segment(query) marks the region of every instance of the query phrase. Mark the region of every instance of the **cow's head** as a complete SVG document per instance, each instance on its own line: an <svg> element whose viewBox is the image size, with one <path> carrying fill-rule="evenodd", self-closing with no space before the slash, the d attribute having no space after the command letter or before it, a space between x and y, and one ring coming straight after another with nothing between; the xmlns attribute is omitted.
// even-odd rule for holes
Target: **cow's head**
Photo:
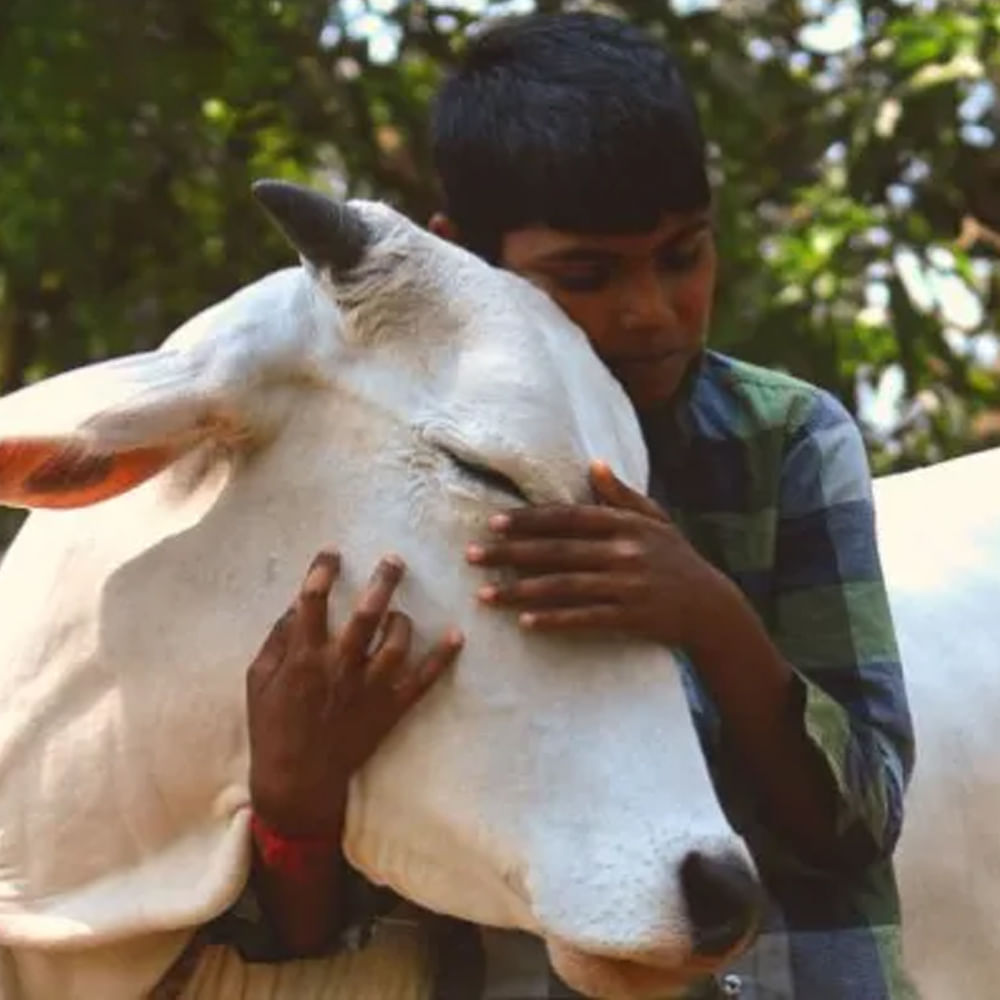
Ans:
<svg viewBox="0 0 1000 1000"><path fill-rule="evenodd" d="M752 928L757 885L744 848L720 812L693 728L678 668L666 649L613 637L585 641L523 634L511 617L479 607L473 593L482 580L463 560L463 550L493 511L509 504L586 500L586 461L603 457L635 488L645 486L646 458L632 407L582 335L540 291L421 230L384 205L340 203L287 184L263 182L256 194L299 251L305 267L273 274L185 324L159 351L83 368L24 390L0 403L0 501L76 511L33 516L0 573L0 597L20 605L2 612L20 628L3 650L25 695L20 716L0 715L0 729L24 728L0 762L0 774L31 769L34 736L25 714L43 650L52 682L43 694L69 718L86 672L115 678L114 712L88 717L108 746L139 746L146 768L129 807L150 814L120 835L107 823L84 878L71 853L39 851L61 824L72 833L79 812L59 816L57 803L0 860L15 868L31 853L29 882L53 894L136 862L133 838L141 826L148 856L165 858L180 837L198 835L216 859L247 812L242 676L268 626L286 604L312 551L332 541L355 574L336 597L340 609L380 553L398 550L410 566L400 600L422 630L420 642L451 623L464 629L468 642L458 665L400 726L354 782L345 840L347 857L366 874L426 906L481 923L522 928L543 936L559 973L585 994L630 997L661 995L716 967L747 941ZM66 727L44 734L50 796L64 786L109 815L123 793L81 762L79 739L61 743ZM232 887L200 880L200 913ZM169 853L179 886L201 855ZM108 937L118 925L92 906L86 917ZM69 581L57 609L43 604L54 579ZM19 795L42 795L26 778Z"/></svg>

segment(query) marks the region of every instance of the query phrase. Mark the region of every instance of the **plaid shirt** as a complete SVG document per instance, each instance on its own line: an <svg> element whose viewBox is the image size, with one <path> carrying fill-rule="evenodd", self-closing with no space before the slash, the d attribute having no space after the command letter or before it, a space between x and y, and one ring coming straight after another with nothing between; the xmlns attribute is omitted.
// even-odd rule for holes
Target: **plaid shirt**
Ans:
<svg viewBox="0 0 1000 1000"><path fill-rule="evenodd" d="M897 650L875 542L870 476L861 436L848 413L831 395L800 381L708 351L673 401L641 418L651 463L650 494L667 510L701 554L738 584L795 672L801 689L806 731L825 762L837 792L838 855L827 871L811 868L767 828L694 669L679 650L688 695L717 789L730 819L750 845L770 898L758 943L730 969L692 989L691 998L738 996L746 1000L902 1000L915 996L901 970L898 899L890 858L901 826L903 792L913 763L913 738ZM437 1000L547 1000L577 996L550 970L542 942L527 935L427 917L438 968ZM251 958L250 936L267 941L258 916L237 931L231 914L223 936ZM360 898L373 914L378 903L362 889Z"/></svg>

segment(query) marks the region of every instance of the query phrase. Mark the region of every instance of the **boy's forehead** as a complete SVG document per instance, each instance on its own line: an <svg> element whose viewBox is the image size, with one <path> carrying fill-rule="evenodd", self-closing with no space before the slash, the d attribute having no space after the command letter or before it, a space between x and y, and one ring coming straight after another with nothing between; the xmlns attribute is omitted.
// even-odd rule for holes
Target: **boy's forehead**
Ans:
<svg viewBox="0 0 1000 1000"><path fill-rule="evenodd" d="M543 225L531 225L504 233L502 250L504 260L509 266L528 265L548 260L556 261L607 255L625 256L642 255L662 249L667 244L684 239L710 226L710 214L708 208L691 212L666 213L654 228L641 233L589 233L558 229Z"/></svg>

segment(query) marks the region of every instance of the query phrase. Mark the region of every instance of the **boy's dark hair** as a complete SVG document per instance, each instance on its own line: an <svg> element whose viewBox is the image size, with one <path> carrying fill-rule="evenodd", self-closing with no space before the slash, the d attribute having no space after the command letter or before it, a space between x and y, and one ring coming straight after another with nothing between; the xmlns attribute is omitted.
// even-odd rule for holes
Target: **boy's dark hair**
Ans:
<svg viewBox="0 0 1000 1000"><path fill-rule="evenodd" d="M489 25L471 41L459 65L442 86L432 107L431 144L448 214L457 227L463 245L496 263L505 232L535 223L576 232L612 233L652 230L666 212L686 212L706 208L710 199L702 134L694 102L671 54L636 28L613 17L578 13L508 18Z"/></svg>

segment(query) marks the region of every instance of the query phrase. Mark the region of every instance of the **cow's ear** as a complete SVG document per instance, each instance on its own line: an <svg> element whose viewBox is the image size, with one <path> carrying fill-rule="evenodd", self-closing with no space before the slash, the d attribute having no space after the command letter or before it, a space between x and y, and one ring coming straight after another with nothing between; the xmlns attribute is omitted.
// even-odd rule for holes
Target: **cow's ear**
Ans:
<svg viewBox="0 0 1000 1000"><path fill-rule="evenodd" d="M35 508L70 508L90 505L126 492L160 472L188 450L211 438L240 437L239 420L219 391L213 391L193 357L182 352L162 350L87 366L25 388L0 400L0 505Z"/></svg>
<svg viewBox="0 0 1000 1000"><path fill-rule="evenodd" d="M113 451L94 447L69 437L62 439L42 439L20 438L0 439L0 503L14 507L63 509L87 506L118 495L138 485L162 470L178 456L165 446Z"/></svg>

